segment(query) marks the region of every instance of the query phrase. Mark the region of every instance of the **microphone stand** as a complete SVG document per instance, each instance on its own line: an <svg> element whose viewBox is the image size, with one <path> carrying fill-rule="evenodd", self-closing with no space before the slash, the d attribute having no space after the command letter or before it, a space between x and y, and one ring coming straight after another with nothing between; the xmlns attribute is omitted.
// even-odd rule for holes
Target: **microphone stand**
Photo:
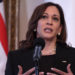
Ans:
<svg viewBox="0 0 75 75"><path fill-rule="evenodd" d="M34 62L35 66L35 74L38 75L39 75L39 60L41 56L41 46L37 47L36 48L35 53L33 57Z"/></svg>
<svg viewBox="0 0 75 75"><path fill-rule="evenodd" d="M35 74L38 75L39 75L39 61L37 59L35 62Z"/></svg>

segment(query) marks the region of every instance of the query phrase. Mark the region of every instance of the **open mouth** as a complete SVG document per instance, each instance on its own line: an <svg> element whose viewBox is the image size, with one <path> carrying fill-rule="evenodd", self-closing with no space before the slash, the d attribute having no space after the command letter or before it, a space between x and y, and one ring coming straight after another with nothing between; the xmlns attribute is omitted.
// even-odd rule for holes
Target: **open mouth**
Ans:
<svg viewBox="0 0 75 75"><path fill-rule="evenodd" d="M50 33L54 30L50 28L49 28L45 28L44 31L48 33Z"/></svg>

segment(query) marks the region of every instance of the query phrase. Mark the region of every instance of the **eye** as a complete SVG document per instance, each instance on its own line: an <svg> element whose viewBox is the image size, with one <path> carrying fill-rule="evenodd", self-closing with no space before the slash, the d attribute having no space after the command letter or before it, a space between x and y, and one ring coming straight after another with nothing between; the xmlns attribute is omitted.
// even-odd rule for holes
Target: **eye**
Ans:
<svg viewBox="0 0 75 75"><path fill-rule="evenodd" d="M53 20L58 21L59 19L60 18L54 17L53 16Z"/></svg>
<svg viewBox="0 0 75 75"><path fill-rule="evenodd" d="M40 18L45 19L49 17L45 15L44 15Z"/></svg>

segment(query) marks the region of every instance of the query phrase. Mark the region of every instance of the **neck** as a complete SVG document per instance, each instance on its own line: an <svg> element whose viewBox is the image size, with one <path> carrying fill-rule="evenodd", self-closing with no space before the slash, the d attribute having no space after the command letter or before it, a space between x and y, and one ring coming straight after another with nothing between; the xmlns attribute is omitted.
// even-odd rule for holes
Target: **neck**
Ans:
<svg viewBox="0 0 75 75"><path fill-rule="evenodd" d="M56 39L54 40L45 40L45 46L43 50L42 49L42 54L45 55L50 55L51 53L51 55L56 53Z"/></svg>
<svg viewBox="0 0 75 75"><path fill-rule="evenodd" d="M49 49L47 48L52 49L56 47L56 39L52 40L45 40L45 48L47 49Z"/></svg>

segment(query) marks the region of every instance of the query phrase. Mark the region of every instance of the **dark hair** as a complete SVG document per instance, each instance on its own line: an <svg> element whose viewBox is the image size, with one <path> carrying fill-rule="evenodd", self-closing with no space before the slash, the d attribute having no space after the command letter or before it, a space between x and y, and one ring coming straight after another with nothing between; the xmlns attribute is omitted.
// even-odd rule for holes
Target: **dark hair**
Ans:
<svg viewBox="0 0 75 75"><path fill-rule="evenodd" d="M38 20L42 17L43 14L47 7L51 6L55 6L58 10L60 15L60 22L62 26L62 30L60 36L57 36L57 41L64 42L65 44L66 40L66 35L67 37L66 32L66 25L64 17L64 14L62 9L60 5L50 2L46 3L44 3L40 5L37 7L36 8L33 13L29 22L28 30L26 36L26 42L23 42L22 46L24 43L25 48L26 47L32 46L34 39L36 39L36 32L34 32L34 29L38 28L37 27Z"/></svg>

